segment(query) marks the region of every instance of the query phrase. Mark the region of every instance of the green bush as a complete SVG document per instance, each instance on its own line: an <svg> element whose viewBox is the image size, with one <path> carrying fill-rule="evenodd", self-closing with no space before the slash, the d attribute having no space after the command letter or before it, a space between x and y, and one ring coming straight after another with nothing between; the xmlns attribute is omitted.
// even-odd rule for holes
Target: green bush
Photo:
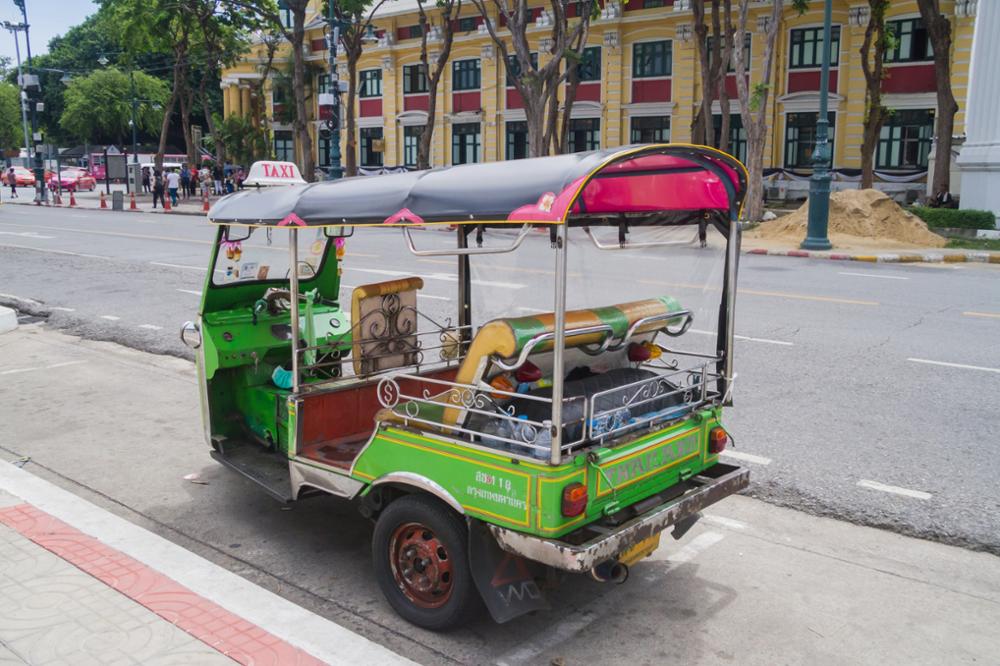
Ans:
<svg viewBox="0 0 1000 666"><path fill-rule="evenodd" d="M918 206L911 207L911 212L919 217L931 228L995 229L995 216L991 211L936 208Z"/></svg>

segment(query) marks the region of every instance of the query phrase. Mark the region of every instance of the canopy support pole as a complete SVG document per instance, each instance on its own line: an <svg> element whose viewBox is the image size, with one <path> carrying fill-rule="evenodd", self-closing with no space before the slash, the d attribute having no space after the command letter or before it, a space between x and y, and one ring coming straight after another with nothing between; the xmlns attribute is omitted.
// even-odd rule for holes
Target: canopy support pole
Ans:
<svg viewBox="0 0 1000 666"><path fill-rule="evenodd" d="M726 302L723 306L726 308L725 349L724 369L725 389L723 396L723 405L731 405L734 380L734 348L735 306L741 239L741 227L736 210L732 210L730 216L729 236L727 240L727 263L725 292Z"/></svg>
<svg viewBox="0 0 1000 666"><path fill-rule="evenodd" d="M298 259L298 231L295 227L289 230L289 259L290 263L289 282L291 297L291 304L290 316L291 320L292 378L292 393L298 393L300 384L299 377L299 352L298 348L300 336L299 329L299 292Z"/></svg>
<svg viewBox="0 0 1000 666"><path fill-rule="evenodd" d="M560 464L563 431L562 427L563 423L562 413L563 409L564 381L565 374L564 367L566 292L567 270L567 223L559 225L555 246L556 252L554 320L552 401L551 464L556 465Z"/></svg>

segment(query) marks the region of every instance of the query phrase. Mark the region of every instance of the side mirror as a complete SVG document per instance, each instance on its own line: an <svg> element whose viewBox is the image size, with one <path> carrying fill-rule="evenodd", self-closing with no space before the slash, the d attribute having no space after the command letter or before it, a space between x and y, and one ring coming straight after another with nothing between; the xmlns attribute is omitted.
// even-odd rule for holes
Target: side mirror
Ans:
<svg viewBox="0 0 1000 666"><path fill-rule="evenodd" d="M223 242L237 242L247 240L252 234L255 228L250 226L242 227L235 227L231 225L226 225L223 237Z"/></svg>
<svg viewBox="0 0 1000 666"><path fill-rule="evenodd" d="M353 236L354 230L354 226L348 226L343 225L339 226L324 226L324 235L328 238L345 238Z"/></svg>

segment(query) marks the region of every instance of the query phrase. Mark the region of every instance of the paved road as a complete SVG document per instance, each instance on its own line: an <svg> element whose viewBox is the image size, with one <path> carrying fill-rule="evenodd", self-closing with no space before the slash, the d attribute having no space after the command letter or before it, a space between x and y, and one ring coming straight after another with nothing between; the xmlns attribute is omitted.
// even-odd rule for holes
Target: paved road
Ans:
<svg viewBox="0 0 1000 666"><path fill-rule="evenodd" d="M738 459L754 468L752 494L775 503L1000 554L1000 464L991 450L1000 413L1000 268L983 265L872 265L747 256L741 266L738 326L736 407L726 417L736 441ZM187 352L176 340L177 325L195 313L214 231L199 218L50 210L5 206L0 211L0 297L34 299L50 312L49 324L90 338L114 341L145 350L184 356ZM713 294L696 288L706 256L687 252L665 261L651 254L626 258L611 252L586 268L574 265L569 300L593 297L592 303L611 303L654 292L676 293L686 303L710 302ZM414 264L397 233L386 229L350 239L344 282L355 285L413 271L427 277L423 309L441 319L454 310L454 279L450 261L428 258ZM513 266L515 254L475 274L478 300L525 312L551 309L551 261L543 238L533 238L522 248L528 259ZM419 243L437 246L449 240L443 232L422 232ZM711 337L691 333L692 344L710 344ZM629 294L622 295L622 276L628 276Z"/></svg>

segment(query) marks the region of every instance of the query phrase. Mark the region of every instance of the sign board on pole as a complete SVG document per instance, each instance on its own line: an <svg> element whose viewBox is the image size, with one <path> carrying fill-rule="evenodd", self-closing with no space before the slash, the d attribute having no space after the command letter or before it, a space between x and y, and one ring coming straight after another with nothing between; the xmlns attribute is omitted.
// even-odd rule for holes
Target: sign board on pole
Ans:
<svg viewBox="0 0 1000 666"><path fill-rule="evenodd" d="M107 160L107 177L113 179L125 179L127 176L126 166L127 158L125 155L117 154L112 154L109 149Z"/></svg>

